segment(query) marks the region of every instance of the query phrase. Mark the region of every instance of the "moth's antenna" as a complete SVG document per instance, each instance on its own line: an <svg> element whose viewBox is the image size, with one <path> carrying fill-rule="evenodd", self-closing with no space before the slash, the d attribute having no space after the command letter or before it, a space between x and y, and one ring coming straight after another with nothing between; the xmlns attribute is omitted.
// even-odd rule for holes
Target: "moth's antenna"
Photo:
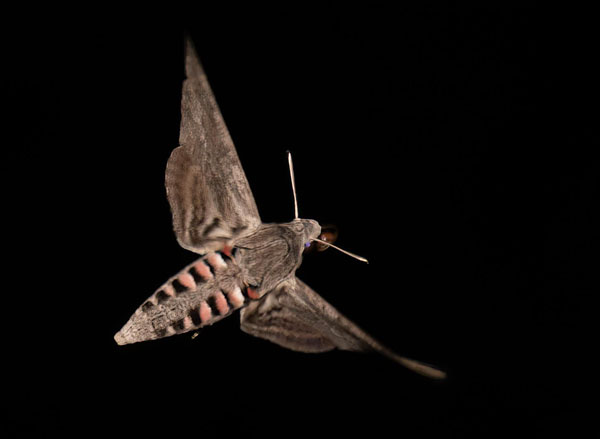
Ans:
<svg viewBox="0 0 600 439"><path fill-rule="evenodd" d="M316 238L312 238L312 240L332 247L333 248L347 255L359 260L368 264L368 260L365 258L357 255L345 250L338 247L326 241Z"/></svg>
<svg viewBox="0 0 600 439"><path fill-rule="evenodd" d="M295 215L295 219L299 218L296 192L295 181L291 152L287 150L289 167L293 193L294 201ZM368 264L368 260L365 258L352 253L342 249L326 241L317 238L313 238L312 240L330 246L335 249L343 253L352 257Z"/></svg>
<svg viewBox="0 0 600 439"><path fill-rule="evenodd" d="M291 152L287 150L290 174L292 186L294 201L295 215L295 219L299 219L298 208L296 192L295 181L293 166Z"/></svg>

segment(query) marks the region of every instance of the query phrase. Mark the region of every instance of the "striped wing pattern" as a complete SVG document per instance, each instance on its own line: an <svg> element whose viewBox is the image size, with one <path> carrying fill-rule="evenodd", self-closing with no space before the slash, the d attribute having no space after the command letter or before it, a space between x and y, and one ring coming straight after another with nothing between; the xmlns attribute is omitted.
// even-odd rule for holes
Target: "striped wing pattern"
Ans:
<svg viewBox="0 0 600 439"><path fill-rule="evenodd" d="M262 223L250 188L233 143L197 56L192 42L188 37L185 52L186 78L183 85L181 109L180 146L174 149L167 163L165 183L173 218L173 226L178 241L182 247L200 254L223 248L224 243L233 243L238 238L251 233Z"/></svg>
<svg viewBox="0 0 600 439"><path fill-rule="evenodd" d="M422 375L437 379L445 379L445 373L431 366L398 355L377 341L344 316L301 280L296 277L282 283L274 290L268 293L262 300L250 304L241 311L241 329L252 335L263 338L289 349L304 352L321 352L337 348L350 351L363 352L375 351Z"/></svg>

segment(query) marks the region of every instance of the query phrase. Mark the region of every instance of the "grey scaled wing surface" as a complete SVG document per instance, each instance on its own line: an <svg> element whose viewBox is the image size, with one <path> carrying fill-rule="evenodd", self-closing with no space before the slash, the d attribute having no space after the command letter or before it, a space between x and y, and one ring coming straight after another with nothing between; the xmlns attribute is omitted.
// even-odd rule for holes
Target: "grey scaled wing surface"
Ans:
<svg viewBox="0 0 600 439"><path fill-rule="evenodd" d="M241 329L248 334L265 339L289 349L304 352L322 352L338 348L342 350L361 352L375 351L422 375L436 379L445 379L446 373L436 368L396 354L378 342L345 317L296 276L279 285L260 300L251 304L241 311Z"/></svg>
<svg viewBox="0 0 600 439"><path fill-rule="evenodd" d="M173 226L179 244L186 249L202 254L221 248L226 244L234 244L236 239L249 235L260 226L261 220L250 188L228 131L190 38L187 37L185 52L185 66L186 78L183 85L181 109L180 146L174 149L168 161L166 172L166 187L173 218Z"/></svg>

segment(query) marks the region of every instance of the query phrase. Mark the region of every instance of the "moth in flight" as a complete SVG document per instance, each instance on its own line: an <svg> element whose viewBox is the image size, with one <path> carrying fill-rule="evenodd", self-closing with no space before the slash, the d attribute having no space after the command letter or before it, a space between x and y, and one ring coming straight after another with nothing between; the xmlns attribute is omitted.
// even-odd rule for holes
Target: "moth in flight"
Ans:
<svg viewBox="0 0 600 439"><path fill-rule="evenodd" d="M166 190L172 213L174 230L180 246L202 256L166 282L138 308L113 339L120 345L156 339L195 330L214 323L240 310L241 329L247 333L270 341L292 350L304 352L323 352L337 348L350 351L376 351L418 373L436 379L444 379L445 373L435 368L396 354L378 342L341 314L295 275L306 246L317 243L322 247L334 246L326 239L328 235L315 220L299 218L297 206L291 157L288 153L295 205L295 217L291 222L282 224L262 223L251 191L234 146L208 83L192 42L188 36L185 46L185 79L183 85L181 108L180 146L174 149L168 161L166 171ZM357 259L365 259L342 250Z"/></svg>

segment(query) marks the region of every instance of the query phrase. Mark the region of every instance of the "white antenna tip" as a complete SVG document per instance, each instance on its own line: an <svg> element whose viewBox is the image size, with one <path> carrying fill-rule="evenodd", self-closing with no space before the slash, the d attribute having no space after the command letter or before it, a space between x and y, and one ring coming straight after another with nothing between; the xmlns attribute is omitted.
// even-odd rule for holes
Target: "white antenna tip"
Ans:
<svg viewBox="0 0 600 439"><path fill-rule="evenodd" d="M299 219L298 207L296 191L295 183L295 179L292 158L291 153L288 149L287 153L288 155L288 161L292 186L294 200L295 218L295 219Z"/></svg>

